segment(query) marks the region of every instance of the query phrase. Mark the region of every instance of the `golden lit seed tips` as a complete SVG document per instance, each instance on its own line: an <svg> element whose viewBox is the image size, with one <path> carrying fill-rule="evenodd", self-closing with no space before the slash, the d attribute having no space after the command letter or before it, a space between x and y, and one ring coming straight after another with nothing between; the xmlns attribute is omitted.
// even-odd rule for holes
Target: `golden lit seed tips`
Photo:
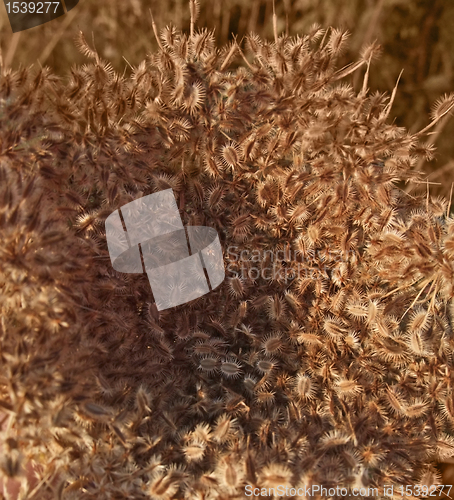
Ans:
<svg viewBox="0 0 454 500"><path fill-rule="evenodd" d="M148 488L148 492L151 496L157 500L171 500L179 489L178 478L172 477L172 475L165 471L159 471L154 473L149 484Z"/></svg>
<svg viewBox="0 0 454 500"><path fill-rule="evenodd" d="M199 461L203 458L206 448L206 444L202 442L198 441L193 441L188 444L182 448L186 459L188 462L195 461Z"/></svg>
<svg viewBox="0 0 454 500"><path fill-rule="evenodd" d="M335 430L331 430L322 437L321 442L322 446L326 448L330 448L344 445L350 441L350 436L342 431Z"/></svg>
<svg viewBox="0 0 454 500"><path fill-rule="evenodd" d="M316 394L316 386L312 380L308 375L302 374L298 374L295 378L293 384L294 390L297 396L297 398L303 401L306 400L313 400Z"/></svg>
<svg viewBox="0 0 454 500"><path fill-rule="evenodd" d="M420 185L422 193L400 189L400 182L418 178L407 170L432 149L384 119L389 109L383 95L367 96L366 82L362 91L334 83L356 66L351 65L335 73L334 58L342 49L345 34L333 29L311 50L311 37L324 36L321 30L291 40L285 35L270 43L251 35L247 42L256 57L244 57L245 68L224 71L235 52L243 54L236 41L224 52L216 52L212 33L194 30L197 5L191 0L191 36L170 28L162 31L160 50L135 70L131 79L113 77L108 67L80 69L56 103L62 107L71 93L81 105L62 111L81 116L64 130L52 126L43 136L27 117L21 147L17 148L16 118L27 114L31 86L18 74L3 72L3 110L13 122L0 135L5 153L0 170L0 227L3 240L0 262L2 368L16 367L18 385L0 377L0 418L27 454L29 433L51 466L61 447L77 445L78 460L68 461L68 475L79 479L70 485L67 493L115 498L185 499L243 498L245 484L274 488L301 483L367 485L402 482L398 478L416 479L435 455L452 456L454 422L452 359L454 220L449 217L450 203L430 199L431 186ZM113 270L104 238L92 208L103 222L113 210L145 195L172 188L185 225L215 227L224 249L235 247L230 274L219 289L177 308L161 312L148 306L148 281ZM31 200L45 189L40 218L51 218L46 246L39 219L27 233L21 226L34 212ZM52 224L78 217L65 242L52 246ZM51 187L26 185L28 171L50 179ZM56 171L48 145L66 139L68 158L59 146ZM52 107L53 99L37 95L29 115L39 115L42 103ZM90 357L95 375L78 383L80 368ZM73 324L64 332L72 349L58 350L61 328ZM434 110L434 120L449 110L447 99ZM0 466L14 474L19 465L7 458ZM88 340L77 325L93 325ZM295 257L278 257L288 248ZM90 262L79 274L86 253ZM180 291L170 282L169 294ZM37 273L26 273L34 262ZM23 423L22 438L15 435ZM64 395L56 401L55 389Z"/></svg>
<svg viewBox="0 0 454 500"><path fill-rule="evenodd" d="M344 335L346 333L346 329L340 320L334 317L327 317L324 322L323 327L325 332L330 336L335 339L340 336Z"/></svg>
<svg viewBox="0 0 454 500"><path fill-rule="evenodd" d="M275 400L275 394L277 394L273 391L267 390L262 388L257 391L256 391L254 400L257 404L262 405L270 405L274 404Z"/></svg>
<svg viewBox="0 0 454 500"><path fill-rule="evenodd" d="M96 232L99 226L99 222L97 212L88 212L78 216L76 220L75 226L79 231Z"/></svg>
<svg viewBox="0 0 454 500"><path fill-rule="evenodd" d="M263 468L260 474L259 484L267 488L277 488L278 486L287 487L285 486L292 487L292 477L293 475L289 467L283 464L273 463L268 465Z"/></svg>
<svg viewBox="0 0 454 500"><path fill-rule="evenodd" d="M217 442L222 444L230 440L236 433L238 425L238 421L225 413L220 416L216 422L212 436L212 439Z"/></svg>
<svg viewBox="0 0 454 500"><path fill-rule="evenodd" d="M357 395L363 391L363 389L361 385L357 383L357 381L353 379L342 378L337 380L335 384L335 390L339 397L344 398Z"/></svg>
<svg viewBox="0 0 454 500"><path fill-rule="evenodd" d="M240 486L243 478L243 474L241 466L235 458L230 455L228 456L224 456L218 464L216 468L216 476L219 481L221 488L225 488L229 491L235 493Z"/></svg>
<svg viewBox="0 0 454 500"><path fill-rule="evenodd" d="M419 308L412 312L410 316L410 320L408 326L408 332L417 332L419 333L426 332L429 328L432 322L432 316L429 311L423 308Z"/></svg>
<svg viewBox="0 0 454 500"><path fill-rule="evenodd" d="M360 302L352 302L347 305L347 312L349 316L356 320L366 320L368 316L369 312L368 311L368 307L364 304Z"/></svg>

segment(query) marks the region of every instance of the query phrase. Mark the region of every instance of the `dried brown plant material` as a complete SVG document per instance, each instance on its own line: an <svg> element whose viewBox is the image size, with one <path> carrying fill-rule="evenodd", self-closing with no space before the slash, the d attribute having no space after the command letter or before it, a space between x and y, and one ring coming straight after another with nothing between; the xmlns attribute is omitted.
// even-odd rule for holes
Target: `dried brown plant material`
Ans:
<svg viewBox="0 0 454 500"><path fill-rule="evenodd" d="M1 434L1 441L16 440L23 462L39 463L39 498L243 498L245 484L284 485L337 482L347 487L430 480L434 460L452 457L454 425L452 363L454 225L445 199L433 198L428 190L410 195L399 189L399 181L421 183L421 175L413 170L420 158L434 154L430 145L418 143L418 137L388 122L394 98L367 92L369 67L378 49L372 44L362 51L360 60L338 70L336 60L348 36L340 30L315 27L310 33L293 38L277 35L269 42L253 34L218 51L211 32L196 29L197 2L191 2L192 21L189 34L151 24L161 47L127 76L117 74L80 35L77 44L91 62L73 69L66 83L45 70L4 71L0 76L2 159L0 167L0 351L0 407L12 422ZM137 198L171 187L186 225L210 225L218 231L229 265L225 282L206 296L170 311L158 312L145 275L120 274L111 267L103 226L110 212ZM445 96L435 105L428 130L450 112L453 96ZM364 66L367 72L359 92L342 79ZM17 472L12 457L0 474Z"/></svg>

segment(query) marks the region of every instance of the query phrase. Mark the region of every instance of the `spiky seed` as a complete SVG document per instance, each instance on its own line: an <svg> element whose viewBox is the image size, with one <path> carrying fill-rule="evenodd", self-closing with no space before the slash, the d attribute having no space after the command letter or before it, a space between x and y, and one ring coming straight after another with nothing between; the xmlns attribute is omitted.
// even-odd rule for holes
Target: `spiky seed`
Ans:
<svg viewBox="0 0 454 500"><path fill-rule="evenodd" d="M315 397L316 391L316 387L312 379L308 375L302 374L298 374L295 378L293 383L294 389L298 398L302 400L311 400Z"/></svg>
<svg viewBox="0 0 454 500"><path fill-rule="evenodd" d="M226 167L235 168L239 165L238 145L234 143L223 146L221 156L224 163Z"/></svg>
<svg viewBox="0 0 454 500"><path fill-rule="evenodd" d="M199 369L208 373L212 373L216 371L219 367L219 361L217 358L208 356L206 357L201 359L199 365Z"/></svg>
<svg viewBox="0 0 454 500"><path fill-rule="evenodd" d="M228 278L229 293L234 297L237 298L244 296L245 290L244 283L244 279L243 279L239 277Z"/></svg>
<svg viewBox="0 0 454 500"><path fill-rule="evenodd" d="M205 453L206 448L206 444L199 441L193 441L187 445L182 448L186 459L190 462L193 461L200 461L203 457Z"/></svg>
<svg viewBox="0 0 454 500"><path fill-rule="evenodd" d="M276 367L276 363L274 360L262 359L257 362L257 368L260 372L264 374L268 374Z"/></svg>
<svg viewBox="0 0 454 500"><path fill-rule="evenodd" d="M229 358L221 363L221 372L225 377L230 378L237 378L240 376L241 372L241 363L233 358Z"/></svg>
<svg viewBox="0 0 454 500"><path fill-rule="evenodd" d="M222 414L218 419L214 428L213 435L213 440L219 443L223 443L229 440L234 434L236 430L238 423L235 418L232 419L228 414Z"/></svg>
<svg viewBox="0 0 454 500"><path fill-rule="evenodd" d="M267 354L272 354L278 352L282 349L283 345L283 341L281 335L278 333L274 334L271 334L266 336L263 341L262 343L262 347L263 351Z"/></svg>
<svg viewBox="0 0 454 500"><path fill-rule="evenodd" d="M284 488L291 485L293 475L289 467L283 464L271 463L263 468L260 474L260 484L268 488L276 488L279 486L283 486Z"/></svg>
<svg viewBox="0 0 454 500"><path fill-rule="evenodd" d="M157 472L152 478L148 487L148 491L150 495L158 500L170 500L175 494L179 488L177 480L165 472Z"/></svg>

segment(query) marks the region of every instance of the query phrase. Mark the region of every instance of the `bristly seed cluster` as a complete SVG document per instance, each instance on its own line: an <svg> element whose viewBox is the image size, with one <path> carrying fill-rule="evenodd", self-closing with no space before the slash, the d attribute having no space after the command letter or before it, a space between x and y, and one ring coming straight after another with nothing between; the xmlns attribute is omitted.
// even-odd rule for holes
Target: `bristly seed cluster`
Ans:
<svg viewBox="0 0 454 500"><path fill-rule="evenodd" d="M118 74L80 37L78 43L92 63L74 68L65 82L46 69L13 71L2 69L0 79L0 291L0 408L2 452L0 475L19 478L29 488L23 472L27 462L35 463L39 482L34 497L72 499L242 499L246 485L265 488L330 484L349 487L436 483L435 460L454 455L453 294L454 220L449 217L448 202L425 194L410 196L399 188L398 181L419 181L412 169L420 157L432 155L431 147L420 144L420 137L388 123L393 96L367 93L367 73L376 46L366 47L359 61L339 70L335 64L347 35L337 30L315 28L304 37L277 36L273 43L251 34L242 49L235 43L218 50L212 32L195 30L193 21L189 35L168 26L159 37L160 49L134 69L130 78ZM112 270L103 225L111 212L141 196L169 188L174 191L184 224L214 226L224 247L234 246L246 255L265 250L276 253L286 248L302 257L292 278L230 275L220 287L194 302L158 313L145 275L126 275ZM446 96L434 107L431 126L452 109L454 97ZM367 70L362 89L358 93L343 79L364 66ZM232 269L269 266L269 261L232 262ZM295 263L279 262L284 271Z"/></svg>

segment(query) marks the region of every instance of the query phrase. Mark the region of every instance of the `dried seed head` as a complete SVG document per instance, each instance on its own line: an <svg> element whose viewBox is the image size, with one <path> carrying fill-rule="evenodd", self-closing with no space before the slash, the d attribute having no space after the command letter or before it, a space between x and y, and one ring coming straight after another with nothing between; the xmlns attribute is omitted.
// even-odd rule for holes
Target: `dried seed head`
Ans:
<svg viewBox="0 0 454 500"><path fill-rule="evenodd" d="M260 473L259 484L264 486L267 488L277 488L278 486L287 487L291 487L293 475L289 467L282 464L273 463L264 467Z"/></svg>
<svg viewBox="0 0 454 500"><path fill-rule="evenodd" d="M254 399L257 404L270 406L274 404L275 402L275 392L264 389L259 389L259 390L255 392L255 397Z"/></svg>
<svg viewBox="0 0 454 500"><path fill-rule="evenodd" d="M348 434L341 431L336 430L332 430L327 433L322 437L321 442L322 446L326 448L332 448L344 445L349 442L351 438Z"/></svg>
<svg viewBox="0 0 454 500"><path fill-rule="evenodd" d="M354 332L350 332L344 337L344 341L346 346L351 349L358 349L360 346L360 338L358 333Z"/></svg>
<svg viewBox="0 0 454 500"><path fill-rule="evenodd" d="M211 442L212 432L209 424L205 424L201 423L200 425L199 423L191 434L191 440L207 444L210 440Z"/></svg>
<svg viewBox="0 0 454 500"><path fill-rule="evenodd" d="M369 312L367 307L364 303L356 301L348 304L346 310L347 308L348 315L357 320L366 320L368 316Z"/></svg>
<svg viewBox="0 0 454 500"><path fill-rule="evenodd" d="M302 305L302 302L300 298L295 294L290 291L287 290L284 296L285 300L290 306L294 311L296 311L300 309Z"/></svg>
<svg viewBox="0 0 454 500"><path fill-rule="evenodd" d="M409 336L409 340L408 345L413 352L419 355L429 356L434 355L430 348L424 340L421 334L417 331L413 331Z"/></svg>
<svg viewBox="0 0 454 500"><path fill-rule="evenodd" d="M279 320L285 313L287 308L283 298L282 298L276 294L268 299L267 310L268 315L271 320Z"/></svg>
<svg viewBox="0 0 454 500"><path fill-rule="evenodd" d="M425 415L429 410L431 406L429 401L425 400L421 398L415 398L409 402L406 406L406 417L412 419L416 419Z"/></svg>
<svg viewBox="0 0 454 500"><path fill-rule="evenodd" d="M158 500L171 500L179 489L178 479L167 473L168 472L160 471L154 474L151 479L148 488L148 492L152 498L156 498Z"/></svg>
<svg viewBox="0 0 454 500"><path fill-rule="evenodd" d="M332 316L328 316L325 320L323 326L324 330L328 335L334 339L336 339L340 336L342 336L347 333L345 327L340 320Z"/></svg>
<svg viewBox="0 0 454 500"><path fill-rule="evenodd" d="M269 334L263 339L262 346L262 351L268 355L276 353L282 350L284 344L283 342L281 333L277 332L273 334Z"/></svg>
<svg viewBox="0 0 454 500"><path fill-rule="evenodd" d="M362 460L368 467L379 467L383 462L386 458L387 455L384 450L381 450L379 444L375 442L375 444L366 445L361 447L359 453Z"/></svg>
<svg viewBox="0 0 454 500"><path fill-rule="evenodd" d="M249 393L252 394L254 393L257 382L258 382L257 379L251 376L245 376L243 382L244 386Z"/></svg>
<svg viewBox="0 0 454 500"><path fill-rule="evenodd" d="M201 359L199 364L198 369L204 371L208 373L213 373L218 370L219 366L219 359L216 357L208 356Z"/></svg>
<svg viewBox="0 0 454 500"><path fill-rule="evenodd" d="M293 384L294 390L297 396L297 398L303 401L307 400L311 400L315 398L317 388L315 384L311 378L307 375L303 374L298 374L295 378Z"/></svg>
<svg viewBox="0 0 454 500"><path fill-rule="evenodd" d="M334 389L340 398L346 398L360 394L363 390L363 388L356 380L352 379L345 378L341 378L336 381Z"/></svg>
<svg viewBox="0 0 454 500"><path fill-rule="evenodd" d="M401 391L397 389L393 390L390 388L388 388L385 393L386 401L391 411L395 414L399 416L405 416L406 412L406 405Z"/></svg>
<svg viewBox="0 0 454 500"><path fill-rule="evenodd" d="M235 143L231 143L223 146L221 156L222 161L226 167L234 168L238 167L239 163L239 146Z"/></svg>
<svg viewBox="0 0 454 500"><path fill-rule="evenodd" d="M275 360L271 358L272 359L262 359L257 362L257 368L260 372L264 374L268 374L272 372L272 370L276 368L277 364Z"/></svg>
<svg viewBox="0 0 454 500"><path fill-rule="evenodd" d="M225 413L220 416L216 422L212 436L213 440L221 444L226 442L230 440L236 433L238 425L238 421Z"/></svg>
<svg viewBox="0 0 454 500"><path fill-rule="evenodd" d="M432 322L432 317L431 312L423 308L419 308L412 312L410 316L410 320L408 326L408 332L414 332L421 333L426 332L429 328Z"/></svg>
<svg viewBox="0 0 454 500"><path fill-rule="evenodd" d="M221 373L227 378L237 378L240 376L241 372L241 363L237 360L233 358L228 358L228 359L222 362L221 365Z"/></svg>
<svg viewBox="0 0 454 500"><path fill-rule="evenodd" d="M92 212L88 212L78 216L76 220L75 226L79 231L96 232L99 228L99 223L98 216L97 212L93 211Z"/></svg>
<svg viewBox="0 0 454 500"><path fill-rule="evenodd" d="M236 492L239 487L241 486L244 474L242 470L241 463L231 455L229 455L222 458L217 465L216 469L215 474L219 482L221 488L231 492Z"/></svg>
<svg viewBox="0 0 454 500"><path fill-rule="evenodd" d="M244 279L237 277L232 277L234 278L229 278L228 281L229 293L235 298L239 298L244 296L245 292Z"/></svg>
<svg viewBox="0 0 454 500"><path fill-rule="evenodd" d="M207 193L206 198L207 204L210 209L222 209L222 201L225 193L224 188L221 184L216 184L210 188Z"/></svg>
<svg viewBox="0 0 454 500"><path fill-rule="evenodd" d="M201 108L204 102L206 93L202 82L195 82L188 86L184 93L183 108L193 115Z"/></svg>
<svg viewBox="0 0 454 500"><path fill-rule="evenodd" d="M452 111L454 107L454 93L449 93L451 94L446 94L442 97L436 101L432 108L431 117L433 121L437 120L441 117Z"/></svg>
<svg viewBox="0 0 454 500"><path fill-rule="evenodd" d="M184 455L188 462L195 461L199 461L203 458L206 448L206 444L202 442L198 441L193 441L188 444L182 448Z"/></svg>
<svg viewBox="0 0 454 500"><path fill-rule="evenodd" d="M404 363L408 356L408 349L406 344L404 340L399 338L388 337L384 337L377 342L379 346L377 350L377 354L388 363L399 364Z"/></svg>

